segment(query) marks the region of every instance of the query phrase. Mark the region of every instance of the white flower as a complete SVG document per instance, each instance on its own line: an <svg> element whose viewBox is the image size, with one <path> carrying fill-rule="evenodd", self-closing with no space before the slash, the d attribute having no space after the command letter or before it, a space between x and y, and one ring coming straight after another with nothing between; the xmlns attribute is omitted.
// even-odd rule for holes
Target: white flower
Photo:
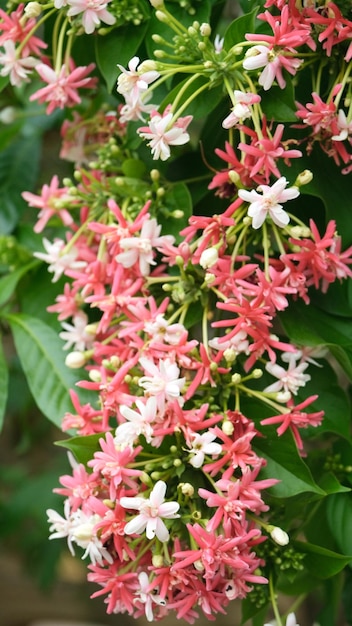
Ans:
<svg viewBox="0 0 352 626"><path fill-rule="evenodd" d="M290 541L289 536L284 530L279 527L274 526L276 527L273 527L270 533L271 538L275 541L278 545L283 546L287 545Z"/></svg>
<svg viewBox="0 0 352 626"><path fill-rule="evenodd" d="M296 361L297 357L296 353L292 353L290 358L289 358L287 371L282 367L276 363L267 362L266 366L266 370L272 375L279 379L278 381L265 388L264 391L270 393L279 392L282 390L291 394L296 395L300 387L304 387L306 383L311 379L310 375L303 373L309 365L307 362L302 361L300 364L296 365Z"/></svg>
<svg viewBox="0 0 352 626"><path fill-rule="evenodd" d="M209 431L202 434L196 433L192 433L191 437L192 441L190 443L191 449L190 447L189 453L193 455L189 462L194 468L198 468L202 466L206 455L218 455L221 453L222 449L221 445L217 443L213 443L216 436Z"/></svg>
<svg viewBox="0 0 352 626"><path fill-rule="evenodd" d="M340 131L340 133L331 137L332 140L337 141L343 141L347 139L350 134L352 134L352 120L348 121L345 113L341 108L338 112L337 121L337 125Z"/></svg>
<svg viewBox="0 0 352 626"><path fill-rule="evenodd" d="M125 508L137 510L141 513L127 523L124 530L127 535L136 534L140 534L145 530L148 539L152 539L156 536L161 542L167 542L169 538L169 533L162 519L175 519L181 516L177 513L180 505L176 502L165 502L166 484L164 481L158 481L153 488L148 499L141 497L121 497L120 502L121 506Z"/></svg>
<svg viewBox="0 0 352 626"><path fill-rule="evenodd" d="M253 190L250 191L241 189L237 192L240 198L250 203L248 214L252 219L252 225L254 229L260 228L264 222L268 214L276 225L283 227L287 225L290 220L289 216L282 208L281 202L285 202L298 197L300 192L297 187L291 187L286 190L287 181L285 177L281 177L272 186L264 185L260 185L257 189L257 191Z"/></svg>
<svg viewBox="0 0 352 626"><path fill-rule="evenodd" d="M168 359L160 360L158 366L152 361L143 357L139 361L147 375L141 377L139 381L139 386L143 387L147 396L156 396L158 409L163 412L166 400L171 402L176 399L181 405L183 400L180 396L181 391L185 383L185 378L179 378L180 371L176 363Z"/></svg>
<svg viewBox="0 0 352 626"><path fill-rule="evenodd" d="M204 250L203 251L200 258L199 263L204 269L207 269L211 267L217 262L218 258L218 252L216 248L212 247L213 248L208 248Z"/></svg>
<svg viewBox="0 0 352 626"><path fill-rule="evenodd" d="M148 398L145 403L142 399L136 399L136 404L138 411L134 410L127 406L123 405L120 408L120 412L127 421L119 425L115 432L114 442L119 446L125 447L128 445L132 446L135 440L142 434L145 438L148 444L152 442L153 430L151 424L155 419L157 411L157 407L156 398L152 396Z"/></svg>
<svg viewBox="0 0 352 626"><path fill-rule="evenodd" d="M83 269L87 264L83 261L76 261L78 254L77 248L71 247L68 252L64 252L66 244L63 240L57 239L52 243L45 238L43 238L43 245L47 253L38 252L34 252L34 256L50 264L48 268L48 271L53 273L54 275L52 282L56 282L67 269Z"/></svg>

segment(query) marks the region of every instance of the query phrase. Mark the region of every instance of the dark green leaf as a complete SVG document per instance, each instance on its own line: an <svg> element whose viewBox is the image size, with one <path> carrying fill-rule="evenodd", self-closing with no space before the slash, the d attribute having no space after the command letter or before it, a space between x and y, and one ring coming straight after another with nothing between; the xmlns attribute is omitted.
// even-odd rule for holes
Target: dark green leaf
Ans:
<svg viewBox="0 0 352 626"><path fill-rule="evenodd" d="M0 378L1 382L0 387L0 431L1 431L5 414L7 404L8 388L8 368L2 345L0 342Z"/></svg>
<svg viewBox="0 0 352 626"><path fill-rule="evenodd" d="M68 439L56 442L56 445L64 447L70 450L74 455L77 461L82 464L86 465L89 460L93 458L95 452L100 449L99 446L99 439L104 438L104 434L93 434L95 435L83 436L79 436Z"/></svg>
<svg viewBox="0 0 352 626"><path fill-rule="evenodd" d="M255 7L251 12L241 16L234 20L229 26L226 31L224 39L224 48L227 50L245 41L245 35L248 33L253 33L255 29L255 18L259 8Z"/></svg>
<svg viewBox="0 0 352 626"><path fill-rule="evenodd" d="M352 493L347 493L345 494L338 494L330 496L327 503L327 518L331 532L334 537L339 548L344 554L352 555L352 533L351 534L352 522ZM352 556L349 558L352 562Z"/></svg>
<svg viewBox="0 0 352 626"><path fill-rule="evenodd" d="M324 474L319 482L319 486L328 494L339 493L345 493L351 491L351 488L346 487L340 483L337 479L335 475L329 472L329 473Z"/></svg>
<svg viewBox="0 0 352 626"><path fill-rule="evenodd" d="M302 493L309 492L323 496L325 493L315 482L308 467L299 455L295 444L291 435L287 432L279 438L274 430L270 427L267 431L263 430L266 436L262 438L256 438L254 446L258 454L266 459L267 465L262 470L262 474L263 478L276 478L281 482L270 488L270 493L274 496L280 498L288 498Z"/></svg>
<svg viewBox="0 0 352 626"><path fill-rule="evenodd" d="M12 314L7 316L14 338L16 349L29 386L35 402L40 409L55 425L59 426L65 413L72 411L72 405L69 394L69 390L74 387L77 380L77 374L67 368L64 362L63 344L57 333L40 320L25 314Z"/></svg>
<svg viewBox="0 0 352 626"><path fill-rule="evenodd" d="M268 121L285 122L294 122L298 119L295 114L296 108L294 98L294 91L291 79L287 79L285 90L278 87L274 86L268 91L264 93L261 93L262 99L261 104L263 112L266 116Z"/></svg>
<svg viewBox="0 0 352 626"><path fill-rule="evenodd" d="M292 545L300 552L305 554L304 567L316 577L322 579L329 578L335 575L351 562L352 556L347 556L344 554L339 554L323 547L306 542L296 541L292 541Z"/></svg>
<svg viewBox="0 0 352 626"><path fill-rule="evenodd" d="M24 208L27 206L21 195L22 191L32 189L37 177L40 152L40 141L39 137L32 137L28 138L20 138L4 150L0 152L0 204L1 208L0 217L0 231L4 234L10 233L15 227Z"/></svg>
<svg viewBox="0 0 352 626"><path fill-rule="evenodd" d="M4 305L14 292L20 279L29 271L39 264L41 262L34 260L19 269L15 270L8 274L4 276L0 279L0 306Z"/></svg>

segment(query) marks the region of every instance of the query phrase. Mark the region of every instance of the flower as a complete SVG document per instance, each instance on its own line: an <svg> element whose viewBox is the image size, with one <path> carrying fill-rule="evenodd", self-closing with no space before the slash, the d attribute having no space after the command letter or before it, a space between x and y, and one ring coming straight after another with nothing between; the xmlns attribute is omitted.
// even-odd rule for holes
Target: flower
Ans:
<svg viewBox="0 0 352 626"><path fill-rule="evenodd" d="M116 23L116 18L105 9L110 1L111 0L67 0L67 5L70 7L67 13L68 17L73 17L82 13L82 23L86 34L91 34L100 24L102 22L111 26Z"/></svg>
<svg viewBox="0 0 352 626"><path fill-rule="evenodd" d="M250 105L260 102L261 98L258 94L256 94L249 92L244 93L244 92L235 89L233 99L234 105L231 110L231 113L223 120L222 124L223 128L228 129L234 126L243 120L251 116L251 112Z"/></svg>
<svg viewBox="0 0 352 626"><path fill-rule="evenodd" d="M32 71L34 67L38 66L38 59L30 56L19 57L16 49L15 44L12 40L8 40L3 43L4 52L0 52L0 67L1 65L0 75L4 77L9 76L11 85L18 87L22 85L25 81L27 84L30 80L29 75Z"/></svg>
<svg viewBox="0 0 352 626"><path fill-rule="evenodd" d="M64 64L59 70L55 70L45 63L40 63L36 66L36 70L41 78L48 85L33 93L29 99L32 101L37 100L41 103L49 103L45 112L49 115L57 108L73 107L82 101L78 93L78 88L93 88L96 84L96 79L87 75L94 69L95 65L93 62L87 66L75 67L72 60L69 65Z"/></svg>
<svg viewBox="0 0 352 626"><path fill-rule="evenodd" d="M180 505L176 502L165 502L164 499L166 491L166 483L160 480L154 486L148 499L141 497L122 497L120 501L121 507L140 511L139 515L126 524L125 531L126 535L135 534L140 534L145 530L148 539L152 539L156 536L161 542L167 542L169 538L169 533L162 519L175 519L181 516L177 513Z"/></svg>
<svg viewBox="0 0 352 626"><path fill-rule="evenodd" d="M159 77L159 73L155 70L152 70L144 72L140 70L138 72L137 68L140 62L139 57L135 56L128 62L128 71L121 65L117 63L117 67L122 71L117 80L117 91L121 94L133 101L139 98L141 92L145 92L148 88L149 84L155 81Z"/></svg>
<svg viewBox="0 0 352 626"><path fill-rule="evenodd" d="M241 189L237 192L240 198L250 203L248 214L252 219L252 225L254 229L260 228L264 222L268 214L276 225L283 227L289 223L290 219L288 215L282 208L280 202L284 202L298 197L300 192L297 187L292 187L285 189L287 182L286 177L281 177L272 186L264 185L260 185L257 189L257 191L253 190L250 191Z"/></svg>
<svg viewBox="0 0 352 626"><path fill-rule="evenodd" d="M155 396L157 400L157 405L160 411L164 410L165 401L169 402L176 400L182 404L182 398L180 398L180 394L185 382L185 378L179 378L180 371L176 363L167 358L164 360L159 360L158 366L152 361L142 356L140 363L147 374L141 377L138 384L145 389L145 395L150 396Z"/></svg>
<svg viewBox="0 0 352 626"><path fill-rule="evenodd" d="M191 433L190 438L191 439L189 452L193 455L189 461L191 465L195 468L199 468L204 464L205 455L219 455L222 450L222 446L218 443L214 442L216 435L209 431L201 434L197 433Z"/></svg>
<svg viewBox="0 0 352 626"><path fill-rule="evenodd" d="M290 394L297 395L299 388L304 386L311 379L310 375L304 373L309 364L303 361L296 366L297 354L292 352L289 356L289 364L288 371L276 363L268 362L265 367L270 374L278 378L277 382L273 383L265 388L264 391L268 393L278 392L282 390Z"/></svg>
<svg viewBox="0 0 352 626"><path fill-rule="evenodd" d="M137 131L141 137L149 140L148 144L151 148L152 155L155 160L160 158L163 162L170 157L170 146L183 145L189 141L190 137L186 130L193 116L180 117L173 123L173 115L168 105L162 114L155 110L151 112L151 117L148 126L140 127Z"/></svg>

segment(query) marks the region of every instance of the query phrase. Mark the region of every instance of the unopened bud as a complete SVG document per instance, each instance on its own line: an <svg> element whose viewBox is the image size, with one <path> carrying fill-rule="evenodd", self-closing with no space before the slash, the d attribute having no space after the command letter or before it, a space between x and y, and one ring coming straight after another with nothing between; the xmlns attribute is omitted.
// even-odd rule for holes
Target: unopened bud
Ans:
<svg viewBox="0 0 352 626"><path fill-rule="evenodd" d="M154 554L152 557L152 565L157 568L162 567L164 562L163 557L162 555L158 554Z"/></svg>
<svg viewBox="0 0 352 626"><path fill-rule="evenodd" d="M155 61L151 59L146 59L140 64L138 68L138 72L143 74L143 73L151 71L155 71L157 69L157 65Z"/></svg>
<svg viewBox="0 0 352 626"><path fill-rule="evenodd" d="M218 258L218 252L216 248L212 247L204 250L201 255L199 263L204 269L206 269L212 266L217 262Z"/></svg>
<svg viewBox="0 0 352 626"><path fill-rule="evenodd" d="M231 378L232 383L234 384L238 384L240 383L242 378L240 374L238 373L234 373Z"/></svg>
<svg viewBox="0 0 352 626"><path fill-rule="evenodd" d="M65 361L65 365L71 369L76 369L80 368L84 366L86 362L85 354L82 352L78 351L74 351L69 353L66 357Z"/></svg>
<svg viewBox="0 0 352 626"><path fill-rule="evenodd" d="M93 369L89 371L89 377L92 382L100 383L102 379L101 374L101 372L97 369Z"/></svg>
<svg viewBox="0 0 352 626"><path fill-rule="evenodd" d="M263 373L263 371L261 369L257 368L253 370L252 374L253 378L258 379L262 377Z"/></svg>
<svg viewBox="0 0 352 626"><path fill-rule="evenodd" d="M298 174L298 175L294 184L294 186L298 186L305 185L311 182L313 178L313 173L309 170L305 170Z"/></svg>
<svg viewBox="0 0 352 626"><path fill-rule="evenodd" d="M234 348L226 348L224 351L224 357L227 362L232 363L236 358L237 354Z"/></svg>
<svg viewBox="0 0 352 626"><path fill-rule="evenodd" d="M180 483L181 493L186 496L191 497L194 495L194 486L187 482L185 483Z"/></svg>
<svg viewBox="0 0 352 626"><path fill-rule="evenodd" d="M162 7L164 3L164 0L149 0L151 5L153 8L158 9Z"/></svg>
<svg viewBox="0 0 352 626"><path fill-rule="evenodd" d="M7 125L13 123L16 118L16 111L15 107L10 106L6 106L0 113L0 122Z"/></svg>
<svg viewBox="0 0 352 626"><path fill-rule="evenodd" d="M168 16L163 12L159 10L157 10L155 14L157 19L162 22L167 22L168 20ZM160 6L162 6L161 3Z"/></svg>
<svg viewBox="0 0 352 626"><path fill-rule="evenodd" d="M42 8L40 4L40 3L33 1L34 2L30 2L25 6L24 10L24 14L29 18L35 18L39 16L42 12Z"/></svg>
<svg viewBox="0 0 352 626"><path fill-rule="evenodd" d="M223 431L225 435L230 436L232 435L234 431L234 427L233 423L229 420L225 420L222 425L222 431Z"/></svg>
<svg viewBox="0 0 352 626"><path fill-rule="evenodd" d="M150 177L153 182L157 182L160 178L160 174L159 170L155 169L152 169L150 172Z"/></svg>
<svg viewBox="0 0 352 626"><path fill-rule="evenodd" d="M271 527L270 534L271 537L278 545L283 546L287 545L290 541L289 536L284 530L279 527Z"/></svg>
<svg viewBox="0 0 352 626"><path fill-rule="evenodd" d="M211 28L209 24L210 23L202 23L200 27L200 32L203 37L209 37L211 34Z"/></svg>
<svg viewBox="0 0 352 626"><path fill-rule="evenodd" d="M291 393L288 391L281 391L283 392L278 392L276 395L276 400L281 403L285 403L289 401L291 398Z"/></svg>

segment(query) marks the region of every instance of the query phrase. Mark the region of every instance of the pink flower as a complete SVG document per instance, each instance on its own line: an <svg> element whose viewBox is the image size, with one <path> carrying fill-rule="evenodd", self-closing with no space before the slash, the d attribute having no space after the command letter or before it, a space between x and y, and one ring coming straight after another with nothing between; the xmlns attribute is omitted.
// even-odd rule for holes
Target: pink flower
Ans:
<svg viewBox="0 0 352 626"><path fill-rule="evenodd" d="M0 41L0 45L5 47L4 42L11 40L15 44L21 44L26 41L22 50L22 58L28 57L29 54L32 53L38 56L41 54L41 49L46 48L48 45L36 36L29 36L31 32L34 32L36 24L36 20L33 18L28 18L25 14L24 7L26 6L22 2L15 10L8 14L2 9L0 9L0 24L1 28Z"/></svg>
<svg viewBox="0 0 352 626"><path fill-rule="evenodd" d="M139 135L145 139L149 140L148 144L151 148L152 155L155 160L160 158L162 161L167 160L170 156L170 145L183 145L188 142L190 138L186 130L193 116L180 117L172 124L173 115L170 111L170 106L165 109L162 115L157 111L153 111L148 126L138 128Z"/></svg>
<svg viewBox="0 0 352 626"><path fill-rule="evenodd" d="M261 185L256 190L239 190L238 194L241 199L250 203L248 214L252 219L252 225L254 229L260 228L269 214L274 223L280 227L284 227L289 223L290 219L288 215L282 208L281 203L299 197L299 191L297 187L292 187L285 189L287 182L286 177L280 177L271 187L267 185Z"/></svg>
<svg viewBox="0 0 352 626"><path fill-rule="evenodd" d="M140 586L139 590L137 590L135 599L136 605L140 604L144 605L146 618L150 622L154 621L153 609L152 607L153 603L162 606L166 606L166 601L159 595L155 593L149 580L148 574L146 572L142 572L138 575L138 579Z"/></svg>
<svg viewBox="0 0 352 626"><path fill-rule="evenodd" d="M89 34L93 33L96 28L99 27L101 22L110 25L115 24L116 18L105 9L110 1L111 0L68 0L66 4L70 7L67 13L68 17L72 17L82 13L82 21L83 27L86 33Z"/></svg>
<svg viewBox="0 0 352 626"><path fill-rule="evenodd" d="M68 191L67 187L60 188L58 176L54 175L49 185L44 185L41 191L41 195L36 195L29 192L23 192L22 194L23 198L27 201L30 207L34 207L40 209L38 222L34 225L34 231L37 233L41 232L52 217L57 215L65 226L70 226L73 222L72 215L65 209L63 207L62 201L69 200Z"/></svg>
<svg viewBox="0 0 352 626"><path fill-rule="evenodd" d="M3 44L4 52L0 52L0 67L1 65L0 75L4 77L9 75L11 84L18 87L22 85L25 81L27 84L30 80L29 75L33 69L38 64L38 60L30 56L19 58L15 44L12 40L6 40Z"/></svg>
<svg viewBox="0 0 352 626"><path fill-rule="evenodd" d="M177 513L180 505L176 502L164 502L166 490L166 483L160 480L155 485L150 493L149 499L141 497L122 497L119 502L124 508L137 510L141 513L125 525L125 532L127 535L134 534L140 534L145 530L148 539L152 539L156 536L161 542L167 542L169 538L169 533L162 519L175 519L181 516Z"/></svg>
<svg viewBox="0 0 352 626"><path fill-rule="evenodd" d="M71 61L70 67L63 65L60 70L56 71L48 65L44 63L40 63L35 67L38 73L47 86L40 89L30 96L31 101L37 100L41 103L49 103L45 112L49 115L57 108L73 107L82 101L78 93L78 88L93 88L96 84L96 78L87 76L96 66L92 63L87 66L75 67Z"/></svg>
<svg viewBox="0 0 352 626"><path fill-rule="evenodd" d="M68 251L65 250L67 244L61 239L57 239L52 243L44 237L43 240L43 245L47 253L39 252L34 252L34 256L44 261L49 264L48 271L53 273L54 275L52 282L57 282L62 275L69 269L82 268L86 266L86 262L84 261L76 260L79 254L77 249L74 247L70 247Z"/></svg>

